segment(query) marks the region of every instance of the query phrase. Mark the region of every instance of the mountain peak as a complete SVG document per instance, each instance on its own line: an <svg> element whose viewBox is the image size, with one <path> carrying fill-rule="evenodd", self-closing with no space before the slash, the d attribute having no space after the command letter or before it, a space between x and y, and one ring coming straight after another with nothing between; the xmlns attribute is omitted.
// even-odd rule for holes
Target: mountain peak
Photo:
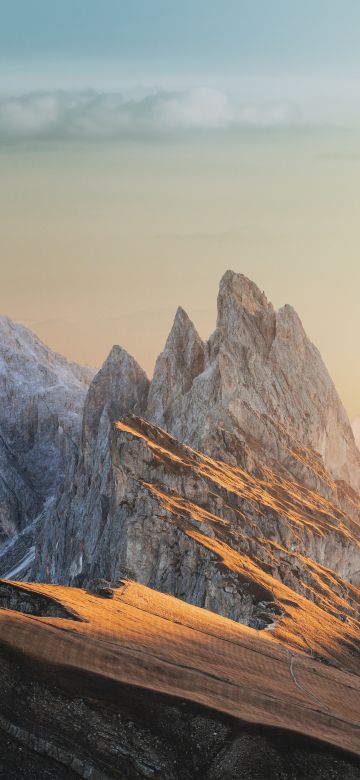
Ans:
<svg viewBox="0 0 360 780"><path fill-rule="evenodd" d="M131 362L139 368L139 371L142 371L141 367L137 363L137 361L121 346L115 343L112 347L100 370L100 371L104 372L106 367L120 364L124 362Z"/></svg>
<svg viewBox="0 0 360 780"><path fill-rule="evenodd" d="M174 321L187 322L191 322L189 316L180 304L177 308L175 316Z"/></svg>
<svg viewBox="0 0 360 780"><path fill-rule="evenodd" d="M172 349L176 346L181 348L185 348L186 344L189 340L193 340L201 342L201 339L196 330L195 326L186 311L180 306L178 306L169 335L166 342L164 350Z"/></svg>
<svg viewBox="0 0 360 780"><path fill-rule="evenodd" d="M228 270L221 279L219 288L217 327L207 344L203 344L187 314L180 307L162 354L158 359L150 390L147 411L148 418L178 438L207 453L236 462L239 444L244 438L256 443L256 450L263 453L265 458L273 457L291 473L311 487L318 487L324 468L336 479L344 480L357 490L360 486L360 460L346 415L320 354L308 338L296 311L288 304L276 311L263 292L243 274ZM223 430L231 433L233 445L223 445Z"/></svg>
<svg viewBox="0 0 360 780"><path fill-rule="evenodd" d="M265 295L254 282L247 278L245 275L228 270L223 276L220 282L218 298L218 310L220 315L222 307L223 301L230 296L234 298L238 304L250 314L256 314L261 311L273 311L273 306L268 301Z"/></svg>
<svg viewBox="0 0 360 780"><path fill-rule="evenodd" d="M141 411L145 408L148 391L149 383L145 373L134 358L124 349L118 345L114 345L105 361L93 380L89 388L84 407L82 440L84 452L90 451L98 434L101 418L105 410L108 421L112 421L134 410Z"/></svg>
<svg viewBox="0 0 360 780"><path fill-rule="evenodd" d="M173 405L181 405L183 397L190 389L195 378L205 369L205 346L196 329L186 312L182 308L178 307L171 330L168 337L163 351L157 359L148 399L147 416L153 421L161 421L163 425L170 424L168 417Z"/></svg>

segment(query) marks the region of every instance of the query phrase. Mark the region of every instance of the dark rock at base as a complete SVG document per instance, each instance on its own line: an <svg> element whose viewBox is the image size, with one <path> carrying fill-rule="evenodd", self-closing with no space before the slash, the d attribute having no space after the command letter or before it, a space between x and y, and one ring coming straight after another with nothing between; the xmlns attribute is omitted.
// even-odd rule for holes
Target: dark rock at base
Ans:
<svg viewBox="0 0 360 780"><path fill-rule="evenodd" d="M104 579L99 578L92 581L89 586L88 590L95 595L107 598L114 598L114 593L110 582Z"/></svg>
<svg viewBox="0 0 360 780"><path fill-rule="evenodd" d="M118 685L90 677L77 670L73 676L51 677L48 671L31 668L22 662L16 663L2 652L0 659L0 779L5 780L72 780L79 777L94 780L139 780L146 778L171 780L290 780L360 780L360 762L357 758L298 735L247 724L197 705L127 685Z"/></svg>

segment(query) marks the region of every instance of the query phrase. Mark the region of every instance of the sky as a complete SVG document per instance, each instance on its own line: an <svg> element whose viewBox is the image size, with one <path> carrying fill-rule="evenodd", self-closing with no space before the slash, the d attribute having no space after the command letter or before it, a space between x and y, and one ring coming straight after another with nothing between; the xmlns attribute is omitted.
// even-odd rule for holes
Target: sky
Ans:
<svg viewBox="0 0 360 780"><path fill-rule="evenodd" d="M32 328L46 343L72 359L98 366L116 342L131 351L150 375L179 303L186 309L204 338L215 328L217 284L227 268L247 274L264 290L277 308L287 302L295 306L311 339L318 345L351 418L360 413L359 300L360 93L359 0L221 0L128 0L64 0L57 4L42 0L0 0L0 311Z"/></svg>

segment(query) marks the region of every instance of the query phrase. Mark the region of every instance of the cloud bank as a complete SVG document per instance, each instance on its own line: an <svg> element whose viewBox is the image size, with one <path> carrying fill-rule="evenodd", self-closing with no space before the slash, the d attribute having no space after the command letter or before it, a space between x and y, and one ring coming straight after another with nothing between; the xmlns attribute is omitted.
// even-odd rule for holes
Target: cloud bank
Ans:
<svg viewBox="0 0 360 780"><path fill-rule="evenodd" d="M0 96L0 140L10 142L34 139L100 139L114 139L124 137L141 137L169 133L196 131L215 131L251 127L273 127L284 126L294 121L295 111L289 103L244 104L222 91L208 88L192 88L181 91L155 91L139 98L129 97L120 93L101 93L90 90L73 92L62 91L33 93L17 96Z"/></svg>

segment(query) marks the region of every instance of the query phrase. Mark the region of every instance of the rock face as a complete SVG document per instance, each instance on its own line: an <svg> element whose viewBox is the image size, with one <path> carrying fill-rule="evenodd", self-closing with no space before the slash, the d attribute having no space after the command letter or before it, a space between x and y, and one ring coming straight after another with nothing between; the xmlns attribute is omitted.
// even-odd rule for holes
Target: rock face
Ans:
<svg viewBox="0 0 360 780"><path fill-rule="evenodd" d="M45 514L36 541L36 557L31 577L38 581L89 586L98 576L115 584L117 578L128 577L258 629L275 624L290 596L279 591L278 582L341 620L354 620L357 628L360 573L360 551L359 498L351 486L357 485L360 459L349 423L318 351L308 340L295 312L288 305L277 313L256 286L242 276L227 272L220 285L217 329L205 345L184 311L179 308L163 353L159 356L151 386L138 365L120 347L113 351L92 384L86 400L79 462L70 470L58 498ZM139 417L123 418L131 411ZM349 608L344 617L344 602Z"/></svg>
<svg viewBox="0 0 360 780"><path fill-rule="evenodd" d="M189 435L189 431L195 429L197 424L196 416L199 412L204 419L206 415L206 408L202 406L206 399L199 396L195 404L187 404L186 400L194 384L194 380L204 372L206 361L206 348L190 319L180 306L176 313L175 319L164 349L157 360L153 378L150 387L146 416L156 424L164 428L181 441L186 441Z"/></svg>
<svg viewBox="0 0 360 780"><path fill-rule="evenodd" d="M235 464L238 454L238 444L243 444L244 456L249 448L248 464L251 468L252 453L267 463L272 459L283 465L293 476L312 487L327 491L328 477L324 470L335 480L345 481L356 490L360 490L360 459L348 419L330 377L318 351L308 339L295 311L288 304L276 312L256 285L240 274L227 271L221 281L218 298L218 314L216 330L207 343L203 344L193 325L182 311L178 312L164 350L157 362L150 390L146 417L181 440L200 450Z"/></svg>
<svg viewBox="0 0 360 780"><path fill-rule="evenodd" d="M84 571L95 570L94 578L101 576L101 571L96 571L95 561L98 557L100 548L104 545L111 514L110 502L112 473L111 454L109 443L112 423L132 411L141 412L146 407L149 382L145 374L132 357L122 348L115 346L90 386L84 409L81 443L78 462L70 465L69 471L56 499L47 511L37 539L37 556L32 574L37 579L52 582L77 581ZM106 557L111 556L111 550L106 550Z"/></svg>
<svg viewBox="0 0 360 780"><path fill-rule="evenodd" d="M15 536L9 539L0 546L0 575L6 579L18 579L22 581L28 581L31 574L35 556L35 548L44 514L40 513L32 523Z"/></svg>
<svg viewBox="0 0 360 780"><path fill-rule="evenodd" d="M356 652L359 635L359 584L360 556L359 525L320 495L268 469L258 470L256 478L239 467L232 467L195 451L144 420L131 416L115 423L110 438L110 450L102 480L91 493L98 476L98 461L90 478L90 503L82 497L80 485L89 483L81 470L75 483L76 495L70 503L62 503L57 509L58 517L66 519L66 525L53 519L42 526L37 543L35 579L91 588L98 576L115 584L119 579L129 578L254 628L275 630L297 647L302 640L301 649L323 657L334 627L327 621L334 620L344 642ZM319 610L309 621L309 601ZM309 635L309 627L316 624L316 637ZM289 614L289 604L294 606L294 614Z"/></svg>
<svg viewBox="0 0 360 780"><path fill-rule="evenodd" d="M65 467L76 458L79 440L83 407L86 393L94 371L69 362L49 349L30 331L5 317L0 317L0 544L19 533L31 523L57 489L65 473Z"/></svg>
<svg viewBox="0 0 360 780"><path fill-rule="evenodd" d="M3 709L10 714L8 718L2 717L0 723L0 776L10 780L75 780L91 777L95 780L192 780L197 776L207 780L231 780L238 778L245 780L303 780L304 776L316 780L331 778L338 780L360 780L360 760L352 755L300 736L252 726L193 705L130 686L120 691L116 705L108 708L99 695L75 695L69 684L65 690L53 683L49 685L33 679L27 671L1 657L2 677L0 685ZM13 694L14 688L21 690L23 706ZM30 716L36 700L36 720Z"/></svg>

